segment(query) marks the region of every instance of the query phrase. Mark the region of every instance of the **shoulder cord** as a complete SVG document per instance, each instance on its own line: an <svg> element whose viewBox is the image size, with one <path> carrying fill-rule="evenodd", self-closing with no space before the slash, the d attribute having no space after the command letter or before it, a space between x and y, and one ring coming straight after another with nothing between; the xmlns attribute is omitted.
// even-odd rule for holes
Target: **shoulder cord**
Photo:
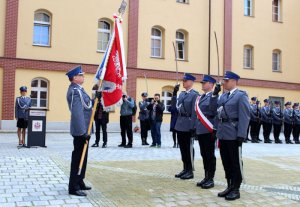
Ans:
<svg viewBox="0 0 300 207"><path fill-rule="evenodd" d="M21 106L19 99L21 99L19 97L17 98L18 106L22 109L28 108L27 107L27 105L25 103L24 106Z"/></svg>
<svg viewBox="0 0 300 207"><path fill-rule="evenodd" d="M92 103L90 99L90 103L88 105L84 102L81 91L77 88L75 88L74 88L72 92L71 108L72 109L73 100L74 92L75 89L79 92L80 97L82 105L85 109L90 109L92 107Z"/></svg>

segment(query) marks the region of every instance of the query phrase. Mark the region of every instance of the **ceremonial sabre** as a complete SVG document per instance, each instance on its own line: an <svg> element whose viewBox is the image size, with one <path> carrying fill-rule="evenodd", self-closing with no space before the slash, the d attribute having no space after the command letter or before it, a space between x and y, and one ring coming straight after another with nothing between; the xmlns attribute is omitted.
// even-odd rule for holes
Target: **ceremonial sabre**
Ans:
<svg viewBox="0 0 300 207"><path fill-rule="evenodd" d="M99 100L96 96L94 104L92 111L92 114L90 120L88 130L88 136L89 134L90 136L93 123L94 117L96 110L97 105L98 105ZM86 139L86 142L85 142L81 156L78 173L78 175L80 175L82 170L83 164L86 155L87 145L88 147L88 142ZM119 10L118 8L119 15L121 18L124 14L127 6L127 4L126 0L122 0L121 4ZM101 90L103 81L101 78L97 84L99 86L98 91L99 93Z"/></svg>
<svg viewBox="0 0 300 207"><path fill-rule="evenodd" d="M239 158L239 162L242 179L242 181L245 185L246 181L244 175L242 163L242 148L240 145L238 148Z"/></svg>
<svg viewBox="0 0 300 207"><path fill-rule="evenodd" d="M218 64L218 82L220 78L220 74L219 61L219 53L218 42L216 33L214 30L214 34L216 43L217 54L217 58L218 62L217 60Z"/></svg>
<svg viewBox="0 0 300 207"><path fill-rule="evenodd" d="M175 56L176 70L176 77L177 83L176 83L178 86L178 64L177 59L178 61L177 56L177 47L176 47L174 42L172 42L174 50Z"/></svg>

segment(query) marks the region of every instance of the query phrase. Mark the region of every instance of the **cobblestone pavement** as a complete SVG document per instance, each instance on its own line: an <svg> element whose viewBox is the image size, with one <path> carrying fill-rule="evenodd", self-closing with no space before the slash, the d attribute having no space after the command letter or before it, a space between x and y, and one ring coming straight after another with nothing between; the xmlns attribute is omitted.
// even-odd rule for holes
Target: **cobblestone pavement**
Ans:
<svg viewBox="0 0 300 207"><path fill-rule="evenodd" d="M173 148L171 134L164 132L162 139L162 149L141 146L141 142L138 134L134 134L134 144L132 149L117 148L120 141L119 133L109 133L108 148L89 148L89 160L86 178L86 182L92 186L93 190L87 192L88 196L83 198L69 195L67 190L70 161L72 146L72 137L66 133L48 133L46 143L48 148L22 148L18 150L16 146L17 140L16 133L0 133L0 207L11 206L58 206L62 207L97 206L224 206L300 206L300 145L253 144L249 143L243 145L244 168L246 181L241 187L241 199L232 202L228 202L221 198L217 198L217 193L226 187L223 170L218 150L216 150L217 160L217 169L215 179L215 187L208 190L203 190L195 186L196 182L202 179L203 172L198 143L195 142L196 159L195 164L195 180L182 181L174 178L174 174L181 170L182 166L179 149ZM93 136L90 144L94 142Z"/></svg>

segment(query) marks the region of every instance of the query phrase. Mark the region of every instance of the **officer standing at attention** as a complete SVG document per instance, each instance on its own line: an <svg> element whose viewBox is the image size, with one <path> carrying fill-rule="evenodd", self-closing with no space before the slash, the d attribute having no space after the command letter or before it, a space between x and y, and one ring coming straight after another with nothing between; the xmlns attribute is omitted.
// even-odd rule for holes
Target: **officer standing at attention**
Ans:
<svg viewBox="0 0 300 207"><path fill-rule="evenodd" d="M270 104L268 99L265 99L264 102L265 105L261 108L261 117L263 129L264 143L272 143L272 141L270 139L270 135L272 128L272 109L270 108Z"/></svg>
<svg viewBox="0 0 300 207"><path fill-rule="evenodd" d="M273 108L272 115L273 121L272 119L273 125L273 131L274 139L276 144L281 144L282 142L279 138L281 130L283 118L281 109L280 102L278 101L274 101L275 107Z"/></svg>
<svg viewBox="0 0 300 207"><path fill-rule="evenodd" d="M258 121L259 117L259 111L257 102L257 98L256 97L252 97L251 99L250 110L250 128L251 142L254 143L259 143L257 131L258 131L259 123Z"/></svg>
<svg viewBox="0 0 300 207"><path fill-rule="evenodd" d="M293 109L291 107L292 103L289 101L285 103L285 107L286 107L284 110L284 133L286 144L294 144L290 139L291 134L293 126Z"/></svg>
<svg viewBox="0 0 300 207"><path fill-rule="evenodd" d="M216 166L215 147L215 143L216 139L215 132L211 130L216 128L214 125L214 121L217 114L217 110L218 94L221 90L221 85L217 84L214 91L213 90L214 84L217 82L214 78L208 75L204 75L202 82L201 80L202 85L202 89L204 92L201 97L197 99L198 106L196 109L196 113L198 118L196 122L196 132L199 143L201 156L202 156L203 164L204 168L205 176L203 180L197 183L197 186L204 189L208 189L214 187L214 181L213 179L215 174ZM212 127L210 129L209 125Z"/></svg>
<svg viewBox="0 0 300 207"><path fill-rule="evenodd" d="M21 96L16 98L15 107L15 117L17 121L17 126L18 130L17 132L19 140L19 146L24 145L25 145L25 141L26 129L28 126L28 120L29 110L31 106L31 99L30 97L26 97L27 89L27 87L25 86L21 86L20 88L20 92Z"/></svg>
<svg viewBox="0 0 300 207"><path fill-rule="evenodd" d="M299 140L300 128L300 116L299 103L294 103L293 107L294 113L294 119L293 132L293 136L295 143L296 144L300 144Z"/></svg>
<svg viewBox="0 0 300 207"><path fill-rule="evenodd" d="M150 127L149 111L147 108L150 104L150 103L147 98L148 97L148 93L147 92L143 92L141 95L142 97L142 101L139 102L139 110L140 108L138 119L140 120L141 134L142 145L149 145L147 141L148 134L148 130L150 129Z"/></svg>
<svg viewBox="0 0 300 207"><path fill-rule="evenodd" d="M81 85L84 83L84 73L81 68L81 66L79 66L73 69L72 69L66 73L71 83L68 89L67 94L67 100L70 112L71 112L70 132L74 139L73 140L74 149L72 153L71 164L71 168L69 184L69 194L79 196L87 196L82 190L89 190L92 188L85 185L84 181L87 162L88 150L86 153L81 173L80 175L77 175L79 169L79 165L84 145L90 139L90 135L88 133L88 128L92 112L92 102L90 98Z"/></svg>
<svg viewBox="0 0 300 207"><path fill-rule="evenodd" d="M196 119L195 106L195 102L197 98L198 94L192 87L196 78L192 75L186 72L183 77L183 87L187 91L182 91L178 97L176 106L178 110L178 117L176 122L175 129L178 135L178 141L180 149L182 161L183 161L183 170L179 173L175 175L176 178L187 179L191 179L194 177L193 170L193 159L194 155L193 142L193 138L195 135L195 125ZM175 85L175 90L179 91L179 85Z"/></svg>
<svg viewBox="0 0 300 207"><path fill-rule="evenodd" d="M234 200L240 198L240 194L239 190L241 183L243 179L243 170L241 154L242 143L246 139L247 135L247 129L250 119L250 105L248 101L248 97L245 91L242 91L237 88L237 84L240 77L236 74L230 71L226 71L224 78L224 87L228 92L220 97L218 104L218 122L217 137L220 142L220 153L223 165L225 172L225 176L227 180L227 188L222 192L218 193L218 197L225 197L226 200Z"/></svg>

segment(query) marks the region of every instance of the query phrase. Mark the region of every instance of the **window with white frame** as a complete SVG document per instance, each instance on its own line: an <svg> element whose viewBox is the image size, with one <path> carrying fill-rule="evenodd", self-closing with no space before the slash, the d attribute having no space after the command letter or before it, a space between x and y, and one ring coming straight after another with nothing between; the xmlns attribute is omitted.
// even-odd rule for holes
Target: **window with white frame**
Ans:
<svg viewBox="0 0 300 207"><path fill-rule="evenodd" d="M152 27L151 34L151 57L156 57L161 58L162 56L162 31L159 29L154 27L153 29Z"/></svg>
<svg viewBox="0 0 300 207"><path fill-rule="evenodd" d="M98 22L98 28L97 32L98 32L97 51L101 52L105 52L109 42L111 34L111 25L108 21L100 20Z"/></svg>
<svg viewBox="0 0 300 207"><path fill-rule="evenodd" d="M247 16L253 16L253 0L244 0L244 15Z"/></svg>
<svg viewBox="0 0 300 207"><path fill-rule="evenodd" d="M31 104L33 108L48 108L48 81L42 78L36 78L31 81L31 94L30 96L32 101Z"/></svg>
<svg viewBox="0 0 300 207"><path fill-rule="evenodd" d="M273 50L272 57L272 71L277 72L281 71L281 51L279 50Z"/></svg>
<svg viewBox="0 0 300 207"><path fill-rule="evenodd" d="M38 11L34 13L34 22L33 41L33 45L44 46L50 46L50 37L51 23L51 19L50 15L44 12Z"/></svg>
<svg viewBox="0 0 300 207"><path fill-rule="evenodd" d="M277 22L281 21L281 0L273 0L272 5L273 15L272 13L273 21L276 22Z"/></svg>
<svg viewBox="0 0 300 207"><path fill-rule="evenodd" d="M180 60L185 60L185 37L184 33L180 32L177 31L176 34L176 45L177 59Z"/></svg>
<svg viewBox="0 0 300 207"><path fill-rule="evenodd" d="M176 2L181 3L188 3L188 0L176 0Z"/></svg>
<svg viewBox="0 0 300 207"><path fill-rule="evenodd" d="M168 113L169 113L168 111L168 107L171 106L172 93L168 91L164 90L162 92L161 100L165 107L165 111L163 112Z"/></svg>
<svg viewBox="0 0 300 207"><path fill-rule="evenodd" d="M252 69L253 67L253 47L251 46L244 46L244 64L243 64L245 69Z"/></svg>

